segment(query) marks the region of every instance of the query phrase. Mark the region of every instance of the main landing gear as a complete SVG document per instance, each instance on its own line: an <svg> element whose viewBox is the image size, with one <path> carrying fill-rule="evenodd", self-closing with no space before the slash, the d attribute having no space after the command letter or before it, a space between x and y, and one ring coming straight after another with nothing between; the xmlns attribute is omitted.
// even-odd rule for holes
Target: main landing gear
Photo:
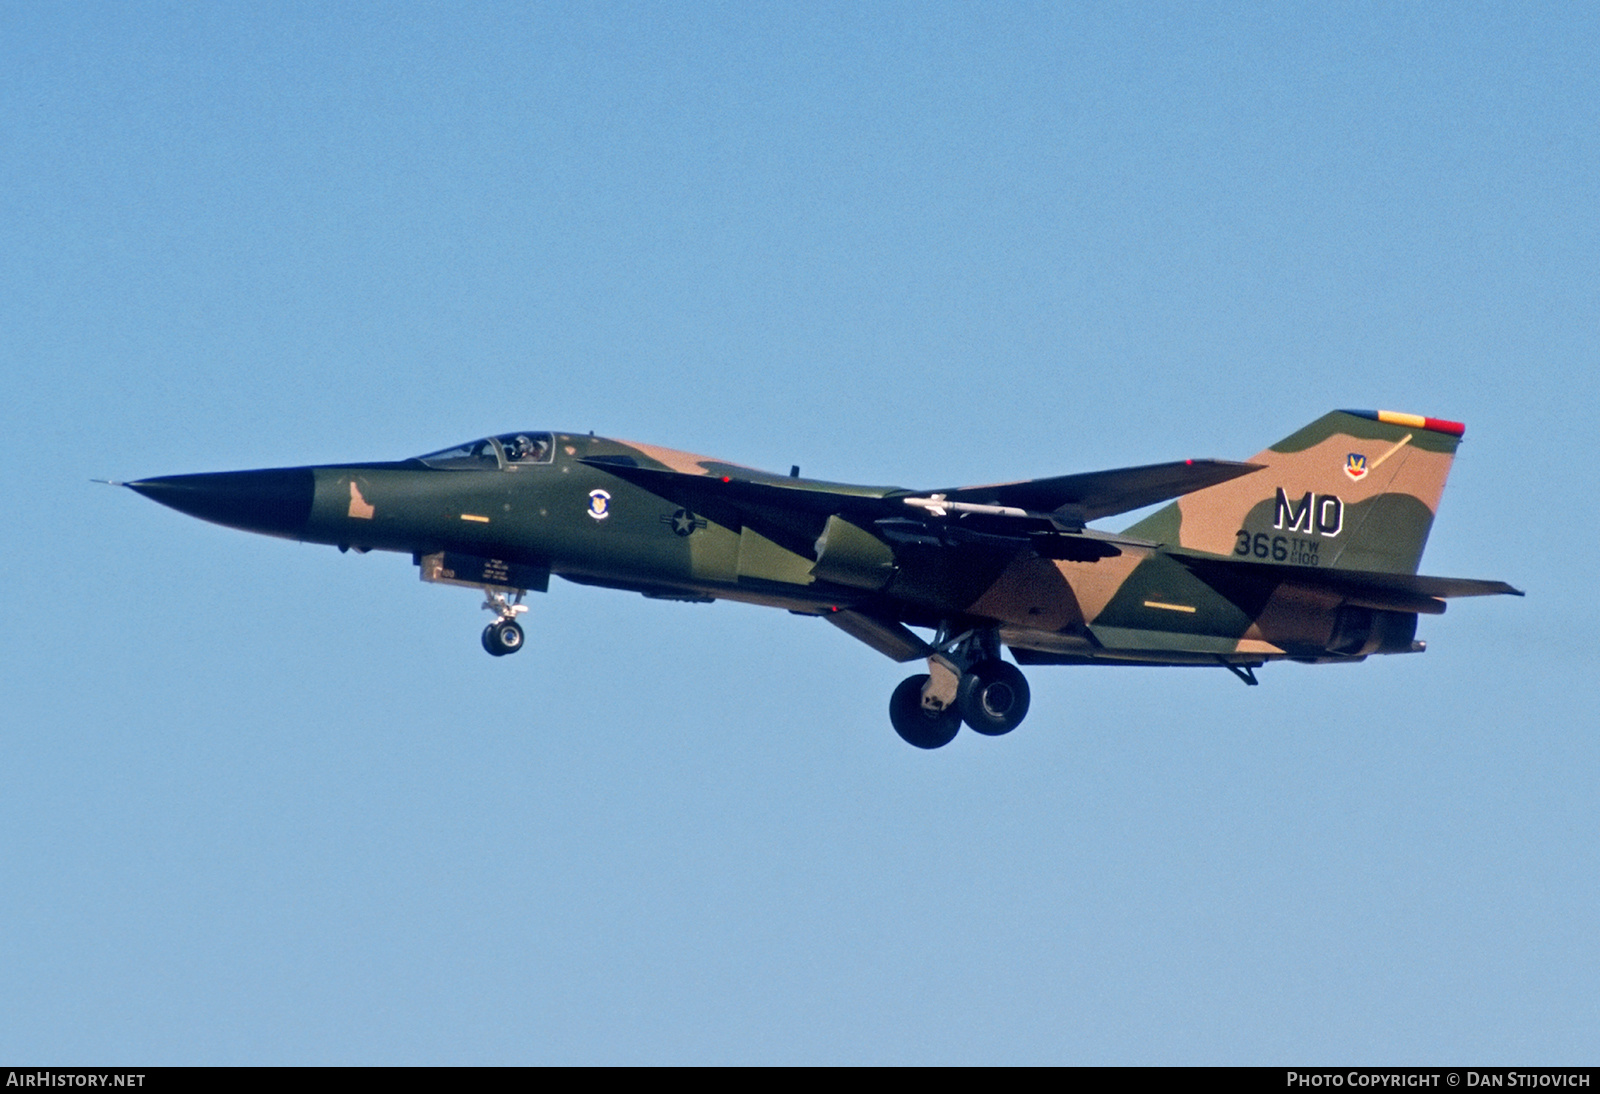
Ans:
<svg viewBox="0 0 1600 1094"><path fill-rule="evenodd" d="M1029 708L1030 692L1025 678L1018 668L1000 659L999 640L993 632L969 631L950 639L943 627L934 643L935 653L928 659L929 673L910 676L895 689L890 702L890 720L896 732L910 745L924 749L939 748L953 740L963 722L985 736L998 736L1009 732L1022 722Z"/></svg>
<svg viewBox="0 0 1600 1094"><path fill-rule="evenodd" d="M527 611L529 606L522 604L523 593L519 590L512 599L502 592L485 588L486 598L482 608L496 613L497 619L485 628L482 635L482 645L487 652L496 657L518 652L523 646L525 641L524 631L516 620L518 615Z"/></svg>

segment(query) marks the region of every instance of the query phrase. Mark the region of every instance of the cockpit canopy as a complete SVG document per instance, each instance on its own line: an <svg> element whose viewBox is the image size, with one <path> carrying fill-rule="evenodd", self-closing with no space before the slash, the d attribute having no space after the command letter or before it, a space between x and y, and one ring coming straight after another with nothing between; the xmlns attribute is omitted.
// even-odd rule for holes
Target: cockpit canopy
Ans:
<svg viewBox="0 0 1600 1094"><path fill-rule="evenodd" d="M485 470L510 469L553 462L555 448L553 435L549 432L530 431L505 434L473 441L418 457L419 461L432 468L448 470Z"/></svg>

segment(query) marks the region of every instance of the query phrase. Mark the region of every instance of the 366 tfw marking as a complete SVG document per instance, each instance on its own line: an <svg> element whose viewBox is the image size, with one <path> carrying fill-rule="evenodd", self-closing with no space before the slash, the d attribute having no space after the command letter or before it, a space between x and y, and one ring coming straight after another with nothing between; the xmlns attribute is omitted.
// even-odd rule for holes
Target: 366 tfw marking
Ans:
<svg viewBox="0 0 1600 1094"><path fill-rule="evenodd" d="M1309 566L1320 565L1319 541L1282 536L1269 536L1265 533L1251 534L1246 528L1236 531L1237 540L1234 553L1241 556L1252 556L1259 559Z"/></svg>

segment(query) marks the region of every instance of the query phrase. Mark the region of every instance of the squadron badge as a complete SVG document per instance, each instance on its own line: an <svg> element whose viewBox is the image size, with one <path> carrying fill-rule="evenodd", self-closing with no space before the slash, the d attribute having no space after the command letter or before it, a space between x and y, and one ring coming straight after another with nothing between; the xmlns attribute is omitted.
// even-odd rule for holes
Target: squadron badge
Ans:
<svg viewBox="0 0 1600 1094"><path fill-rule="evenodd" d="M589 505L587 512L590 517L598 521L606 519L609 515L609 503L612 496L605 490L597 489L589 492Z"/></svg>

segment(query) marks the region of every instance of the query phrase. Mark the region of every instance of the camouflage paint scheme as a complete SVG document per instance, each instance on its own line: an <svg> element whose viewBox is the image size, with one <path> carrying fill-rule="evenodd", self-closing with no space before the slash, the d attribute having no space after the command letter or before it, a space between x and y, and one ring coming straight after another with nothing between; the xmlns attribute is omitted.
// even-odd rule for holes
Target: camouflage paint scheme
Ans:
<svg viewBox="0 0 1600 1094"><path fill-rule="evenodd" d="M1253 669L1270 660L1355 661L1374 653L1413 652L1417 615L1442 613L1449 597L1517 592L1502 582L1418 577L1417 566L1464 426L1391 412L1337 410L1243 463L1206 460L940 491L849 485L778 475L681 451L587 435L539 432L501 435L408 461L164 477L127 484L155 500L216 523L349 549L412 553L424 578L484 588L502 626L516 623L509 593L545 589L550 575L667 599L745 601L821 617L897 661L929 659L930 676L913 678L923 714L949 729L957 684L1009 648L1020 664L1104 663L1225 666L1253 684ZM1026 712L1026 684L1006 665L1023 708L981 727L982 714L962 713L979 732L1004 733ZM1169 503L1119 534L1087 528L1086 523L1161 502Z"/></svg>

